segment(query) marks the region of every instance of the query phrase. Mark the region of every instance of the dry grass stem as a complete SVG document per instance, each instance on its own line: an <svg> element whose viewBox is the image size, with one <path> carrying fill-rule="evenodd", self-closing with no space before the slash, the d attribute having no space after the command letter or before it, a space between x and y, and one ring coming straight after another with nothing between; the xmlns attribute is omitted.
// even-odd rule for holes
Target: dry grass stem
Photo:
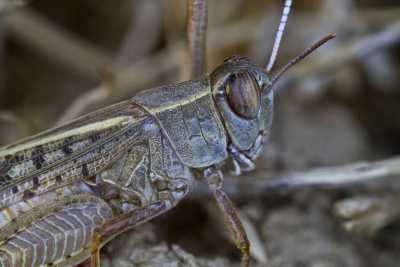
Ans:
<svg viewBox="0 0 400 267"><path fill-rule="evenodd" d="M255 197L266 193L272 190L287 189L291 189L301 187L308 187L313 186L325 188L337 188L347 186L350 184L367 182L392 177L395 179L400 175L400 156L377 161L364 161L341 166L331 167L317 168L302 172L292 172L280 175L271 176L257 177L249 175L242 177L227 176L224 180L224 189L231 197L235 198L248 196ZM197 190L189 197L199 198L210 194L204 185L199 185Z"/></svg>
<svg viewBox="0 0 400 267"><path fill-rule="evenodd" d="M398 194L381 197L371 196L360 196L342 200L335 203L334 210L335 215L342 220L342 226L348 231L364 234L369 236L373 236L381 229L396 220L400 218L400 209L398 204L400 200L400 194Z"/></svg>
<svg viewBox="0 0 400 267"><path fill-rule="evenodd" d="M365 181L380 179L388 177L396 177L400 175L400 157L393 157L393 158L370 162L366 161L335 167L318 168L303 172L295 172L284 176L267 180L264 180L263 188L280 187L286 187L290 188L294 187L311 186L333 187L344 186L352 183L367 182Z"/></svg>
<svg viewBox="0 0 400 267"><path fill-rule="evenodd" d="M188 7L187 10L187 28L188 46L190 62L191 74L191 78L197 78L204 74L206 70L206 41L207 19L207 0L187 0Z"/></svg>

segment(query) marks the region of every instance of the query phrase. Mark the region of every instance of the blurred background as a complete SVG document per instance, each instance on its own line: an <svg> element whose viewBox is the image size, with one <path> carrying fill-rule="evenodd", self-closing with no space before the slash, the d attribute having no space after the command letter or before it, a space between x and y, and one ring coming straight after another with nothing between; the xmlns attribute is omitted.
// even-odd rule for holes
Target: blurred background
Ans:
<svg viewBox="0 0 400 267"><path fill-rule="evenodd" d="M372 161L392 158L400 153L400 2L393 0L304 0L294 2L274 72L322 36L335 32L337 37L287 73L278 86L273 129L265 151L257 161L257 171L238 178L226 177L227 190L239 209L251 241L255 266L331 267L362 266L399 266L400 258L400 205L400 183L396 177L333 187L264 187L259 185L294 172L304 173L319 167L340 166L366 160ZM187 79L188 65L186 42L186 0L136 0L102 1L0 0L0 146L49 128L91 111L131 97L140 90ZM225 231L222 219L207 191L200 184L197 190L174 210L116 239L103 249L103 266L239 266L240 256ZM209 1L208 10L207 57L208 73L230 55L237 54L248 57L257 64L265 64L268 60L284 1L238 0ZM391 167L400 170L400 162ZM320 177L330 178L328 172Z"/></svg>

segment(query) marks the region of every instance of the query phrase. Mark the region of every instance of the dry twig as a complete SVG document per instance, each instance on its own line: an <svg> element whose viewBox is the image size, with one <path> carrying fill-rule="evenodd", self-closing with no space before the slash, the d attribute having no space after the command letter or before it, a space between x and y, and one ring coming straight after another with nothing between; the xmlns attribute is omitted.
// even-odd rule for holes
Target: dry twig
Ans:
<svg viewBox="0 0 400 267"><path fill-rule="evenodd" d="M5 110L0 110L0 122L9 123L15 125L21 129L27 134L25 135L30 135L36 132L37 132L37 130L33 122L26 119L20 116L14 112L13 111Z"/></svg>
<svg viewBox="0 0 400 267"><path fill-rule="evenodd" d="M362 19L361 20L373 25L384 25L399 19L400 9L399 7L393 6L395 7L381 8L374 8L362 9L358 12L358 16Z"/></svg>
<svg viewBox="0 0 400 267"><path fill-rule="evenodd" d="M132 15L128 27L128 29L120 46L120 48L113 62L113 68L115 72L131 64L137 60L146 57L154 48L157 44L162 30L162 5L160 1L156 0L137 0L135 1L130 1L129 4ZM146 36L146 39L141 37Z"/></svg>
<svg viewBox="0 0 400 267"><path fill-rule="evenodd" d="M368 196L355 197L339 201L335 203L334 210L335 215L343 221L342 226L348 231L365 234L369 236L372 236L385 226L400 218L400 209L399 205L400 199L400 194L395 194L382 197Z"/></svg>
<svg viewBox="0 0 400 267"><path fill-rule="evenodd" d="M88 43L52 23L29 8L25 8L6 13L4 16L4 25L7 32L14 38L21 40L21 42L32 47L50 60L57 63L62 67L86 79L97 80L100 78L97 71L103 69L105 65L111 63L111 57L105 52L91 44Z"/></svg>
<svg viewBox="0 0 400 267"><path fill-rule="evenodd" d="M1 0L0 3L0 12L4 11L8 11L13 8L16 8L25 5L27 1L21 0Z"/></svg>
<svg viewBox="0 0 400 267"><path fill-rule="evenodd" d="M191 78L197 78L204 74L206 69L206 41L207 19L207 0L188 0L187 21L187 28L188 46L190 62L191 72Z"/></svg>
<svg viewBox="0 0 400 267"><path fill-rule="evenodd" d="M296 172L286 176L283 178L275 178L267 182L267 187L276 186L290 187L311 186L335 187L352 183L365 182L371 180L400 175L400 157L394 157L394 158L371 162L366 161L342 166L334 167L319 168L304 172Z"/></svg>
<svg viewBox="0 0 400 267"><path fill-rule="evenodd" d="M326 188L336 188L355 183L361 183L391 177L395 177L400 176L400 156L392 158L378 161L369 162L365 161L341 166L333 167L318 168L303 172L294 172L272 177L256 177L248 175L244 177L225 177L224 189L231 197L248 196L256 196L264 194L269 191L280 189L290 189L302 187L316 186ZM203 196L209 194L207 188L199 185L199 189L192 194L195 197Z"/></svg>

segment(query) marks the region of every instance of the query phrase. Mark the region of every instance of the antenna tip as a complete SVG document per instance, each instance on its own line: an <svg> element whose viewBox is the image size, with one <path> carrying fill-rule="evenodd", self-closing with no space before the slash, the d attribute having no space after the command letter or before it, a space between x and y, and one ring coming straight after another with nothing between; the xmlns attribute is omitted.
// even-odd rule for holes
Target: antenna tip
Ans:
<svg viewBox="0 0 400 267"><path fill-rule="evenodd" d="M333 33L329 34L323 39L328 40L335 38L337 35L337 33Z"/></svg>
<svg viewBox="0 0 400 267"><path fill-rule="evenodd" d="M310 48L310 52L314 51L316 49L324 44L330 40L336 37L336 33L332 33L330 34L329 34L324 37L317 42L312 46Z"/></svg>
<svg viewBox="0 0 400 267"><path fill-rule="evenodd" d="M274 85L288 69L306 57L321 46L326 43L330 40L336 37L336 33L331 33L322 38L307 49L301 54L287 63L271 80L271 84Z"/></svg>

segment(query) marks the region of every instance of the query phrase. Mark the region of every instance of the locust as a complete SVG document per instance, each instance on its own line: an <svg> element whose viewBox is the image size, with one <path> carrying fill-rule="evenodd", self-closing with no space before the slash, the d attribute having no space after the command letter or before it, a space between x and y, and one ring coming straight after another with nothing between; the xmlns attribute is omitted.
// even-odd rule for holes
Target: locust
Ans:
<svg viewBox="0 0 400 267"><path fill-rule="evenodd" d="M86 261L93 267L100 266L99 251L107 242L128 230L174 208L193 188L196 180L200 179L207 183L221 211L236 246L241 252L243 266L250 266L250 244L233 204L224 191L222 168L227 165L235 175L255 169L254 161L262 150L271 128L273 113L274 86L284 72L334 36L330 35L323 38L286 65L272 79L269 74L274 62L290 8L291 0L286 2L269 63L266 68L257 66L244 57L234 56L229 58L208 75L176 84L157 87L142 92L129 99L81 117L63 125L43 132L0 149L0 266L74 266Z"/></svg>

